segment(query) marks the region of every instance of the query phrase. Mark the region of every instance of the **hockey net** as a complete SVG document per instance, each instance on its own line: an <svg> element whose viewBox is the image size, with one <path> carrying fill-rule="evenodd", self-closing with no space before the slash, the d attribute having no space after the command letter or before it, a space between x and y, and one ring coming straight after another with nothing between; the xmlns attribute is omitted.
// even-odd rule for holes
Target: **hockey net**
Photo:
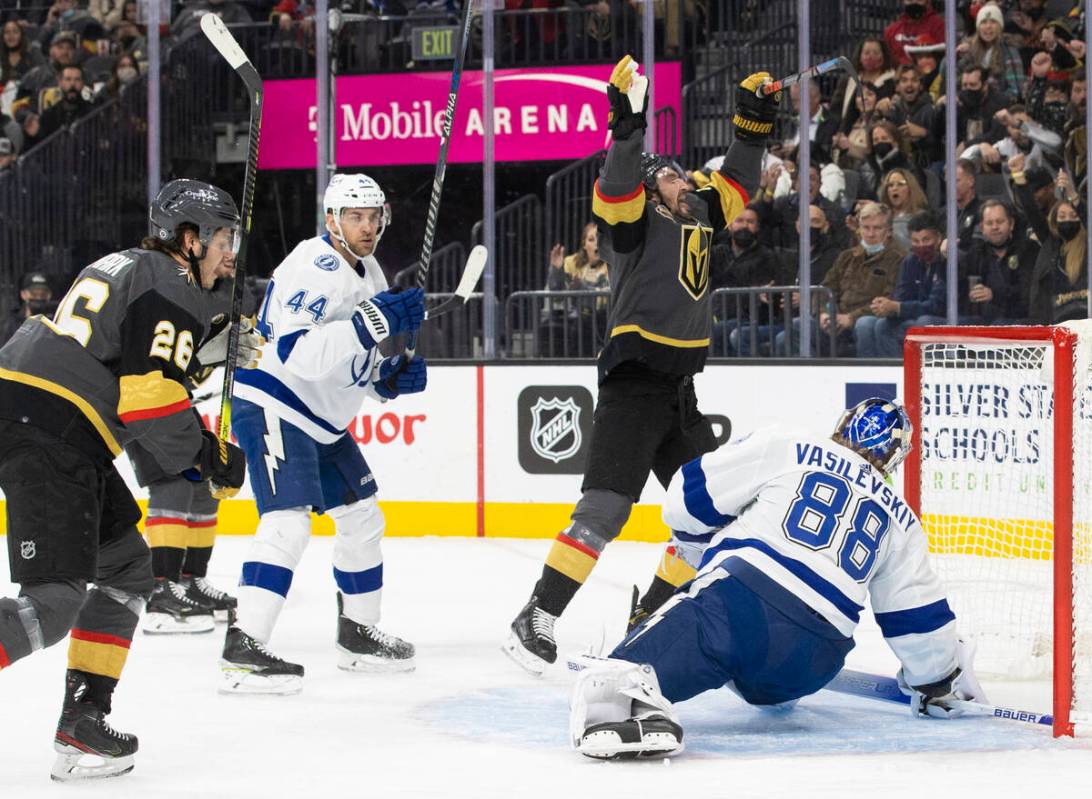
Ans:
<svg viewBox="0 0 1092 799"><path fill-rule="evenodd" d="M1083 733L1092 717L1092 389L1088 353L1092 348L1092 321L1057 327L987 327L915 328L907 335L905 349L905 398L914 426L914 448L905 465L905 497L922 518L935 568L944 584L961 633L976 643L975 668L980 675L1011 679L1053 679L1055 735L1072 734L1078 722Z"/></svg>

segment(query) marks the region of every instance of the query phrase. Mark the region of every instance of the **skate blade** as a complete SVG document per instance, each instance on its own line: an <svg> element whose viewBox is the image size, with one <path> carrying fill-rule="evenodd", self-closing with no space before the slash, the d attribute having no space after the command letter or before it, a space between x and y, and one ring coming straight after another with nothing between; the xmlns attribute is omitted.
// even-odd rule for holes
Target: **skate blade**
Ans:
<svg viewBox="0 0 1092 799"><path fill-rule="evenodd" d="M683 743L670 733L662 732L648 732L644 734L641 741L623 742L617 732L609 730L602 730L583 736L577 748L580 753L590 758L606 760L617 759L646 759L667 757L680 753L683 749Z"/></svg>
<svg viewBox="0 0 1092 799"><path fill-rule="evenodd" d="M85 780L110 778L129 773L134 767L134 759L132 755L113 758L82 752L72 747L63 747L66 751L59 753L51 770L51 780L59 782L75 782Z"/></svg>
<svg viewBox="0 0 1092 799"><path fill-rule="evenodd" d="M203 615L179 619L169 614L152 613L145 615L142 630L145 634L156 635L167 634L198 634L212 632L215 628L215 618L211 615Z"/></svg>
<svg viewBox="0 0 1092 799"><path fill-rule="evenodd" d="M549 664L544 660L526 649L514 631L500 649L518 665L531 675L538 677L542 676Z"/></svg>
<svg viewBox="0 0 1092 799"><path fill-rule="evenodd" d="M223 679L217 691L222 694L251 695L294 695L302 692L302 677L295 675L262 675L245 668L222 662L221 667Z"/></svg>
<svg viewBox="0 0 1092 799"><path fill-rule="evenodd" d="M400 659L380 658L373 656L353 653L338 645L339 654L338 668L345 671L372 673L397 673L414 671L416 667L415 658Z"/></svg>

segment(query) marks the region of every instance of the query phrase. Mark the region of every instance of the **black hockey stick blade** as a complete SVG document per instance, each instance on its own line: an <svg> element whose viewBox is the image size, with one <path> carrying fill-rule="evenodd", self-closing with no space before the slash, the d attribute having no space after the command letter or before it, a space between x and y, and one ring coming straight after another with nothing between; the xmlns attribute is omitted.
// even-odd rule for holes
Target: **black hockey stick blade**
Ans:
<svg viewBox="0 0 1092 799"><path fill-rule="evenodd" d="M465 304L477 286L488 260L488 251L484 246L479 244L472 249L467 259L462 276L453 296L434 308L427 310L425 314L425 321L450 312Z"/></svg>
<svg viewBox="0 0 1092 799"><path fill-rule="evenodd" d="M233 282L229 337L226 356L224 382L221 398L220 420L218 434L223 441L229 440L231 425L231 404L239 343L243 293L245 287L247 247L252 221L262 112L263 86L259 74L223 21L215 14L206 14L200 19L202 32L243 81L248 93L250 104L250 123L248 137L248 155L245 170L243 194L240 212L241 218L240 242L236 258Z"/></svg>
<svg viewBox="0 0 1092 799"><path fill-rule="evenodd" d="M805 79L837 70L846 71L856 79L857 74L850 60L844 55L812 66L806 69L783 78L760 86L756 93L764 97L796 84Z"/></svg>

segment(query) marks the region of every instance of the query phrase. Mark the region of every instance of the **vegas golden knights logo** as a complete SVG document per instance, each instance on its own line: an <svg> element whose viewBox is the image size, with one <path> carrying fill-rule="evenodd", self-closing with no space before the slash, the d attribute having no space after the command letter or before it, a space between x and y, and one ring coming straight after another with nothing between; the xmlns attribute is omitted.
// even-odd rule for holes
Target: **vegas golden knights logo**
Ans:
<svg viewBox="0 0 1092 799"><path fill-rule="evenodd" d="M710 244L713 230L697 225L689 225L683 224L680 231L680 263L679 280L695 301L700 300L707 290L710 280Z"/></svg>

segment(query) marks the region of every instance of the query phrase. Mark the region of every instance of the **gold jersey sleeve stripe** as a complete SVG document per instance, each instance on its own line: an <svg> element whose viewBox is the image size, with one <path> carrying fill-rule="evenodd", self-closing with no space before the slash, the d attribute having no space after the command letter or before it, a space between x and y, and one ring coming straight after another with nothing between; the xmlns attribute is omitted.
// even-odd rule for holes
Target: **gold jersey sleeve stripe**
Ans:
<svg viewBox="0 0 1092 799"><path fill-rule="evenodd" d="M611 197L601 193L598 179L595 185L593 197L593 213L610 225L635 222L639 220L644 212L645 202L645 192L643 184L639 184L635 190L628 195L620 197Z"/></svg>
<svg viewBox="0 0 1092 799"><path fill-rule="evenodd" d="M628 333L635 333L645 339L657 343L680 348L701 348L710 346L710 339L685 340L667 337L646 330L635 324L615 326L610 333L611 338Z"/></svg>
<svg viewBox="0 0 1092 799"><path fill-rule="evenodd" d="M0 368L0 378L6 379L48 392L67 400L78 408L93 426L113 455L117 458L123 450L97 411L84 399L65 387L48 380L32 375Z"/></svg>
<svg viewBox="0 0 1092 799"><path fill-rule="evenodd" d="M173 380L168 379L160 371L153 371L140 375L122 375L119 381L120 392L118 408L119 417L124 422L145 418L150 418L169 415L189 407L189 396L184 386Z"/></svg>
<svg viewBox="0 0 1092 799"><path fill-rule="evenodd" d="M711 184L718 196L726 225L730 224L746 207L750 200L749 194L739 184L724 176L719 170L713 172L711 178Z"/></svg>

